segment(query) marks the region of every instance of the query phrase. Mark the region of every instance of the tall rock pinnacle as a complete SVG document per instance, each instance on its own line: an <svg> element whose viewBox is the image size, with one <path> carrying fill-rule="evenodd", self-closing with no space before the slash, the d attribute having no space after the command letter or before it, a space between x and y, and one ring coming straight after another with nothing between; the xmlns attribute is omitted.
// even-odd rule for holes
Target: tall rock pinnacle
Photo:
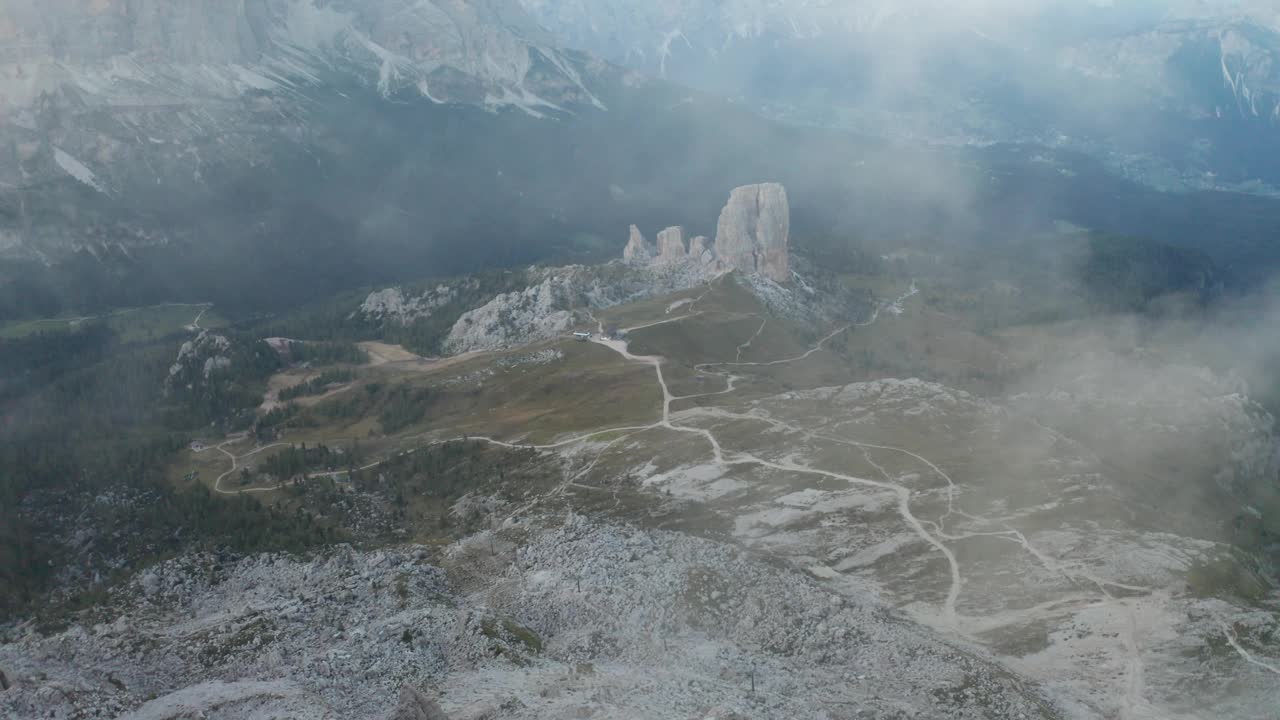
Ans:
<svg viewBox="0 0 1280 720"><path fill-rule="evenodd" d="M653 260L656 254L654 249L645 238L636 225L631 225L629 241L624 250L623 259L629 262L647 263Z"/></svg>
<svg viewBox="0 0 1280 720"><path fill-rule="evenodd" d="M788 254L790 217L789 205L785 188L776 182L739 187L733 190L727 204L720 215L715 243L715 254L725 267L751 273L759 273L777 282L785 282L791 279Z"/></svg>
<svg viewBox="0 0 1280 720"><path fill-rule="evenodd" d="M683 227L675 226L664 229L657 235L658 262L668 263L681 261L690 256L685 244Z"/></svg>

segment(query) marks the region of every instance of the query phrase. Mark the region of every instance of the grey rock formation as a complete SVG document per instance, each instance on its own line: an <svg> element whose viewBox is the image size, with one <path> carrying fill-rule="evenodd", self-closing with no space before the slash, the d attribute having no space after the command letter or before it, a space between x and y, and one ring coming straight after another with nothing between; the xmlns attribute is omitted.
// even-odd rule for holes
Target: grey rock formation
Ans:
<svg viewBox="0 0 1280 720"><path fill-rule="evenodd" d="M441 284L429 289L416 296L408 295L399 287L387 288L370 293L357 312L367 320L407 326L419 320L429 318L436 311L454 301L458 293L458 287ZM463 283L463 287L475 286L473 282Z"/></svg>
<svg viewBox="0 0 1280 720"><path fill-rule="evenodd" d="M708 244L708 237L699 235L691 239L688 254L690 258L704 265L710 265L715 262L715 255L713 250Z"/></svg>
<svg viewBox="0 0 1280 720"><path fill-rule="evenodd" d="M789 245L790 211L785 188L776 182L739 187L733 190L719 220L715 244L715 252L724 268L750 273L758 273L776 282L785 282L791 279L788 249Z"/></svg>
<svg viewBox="0 0 1280 720"><path fill-rule="evenodd" d="M462 315L453 327L443 344L444 351L450 355L520 345L561 334L586 318L575 310L575 287L565 278L552 276L522 291L501 294L486 304Z"/></svg>
<svg viewBox="0 0 1280 720"><path fill-rule="evenodd" d="M170 367L165 387L167 393L182 387L191 389L200 384L207 383L214 372L231 366L230 352L233 343L226 337L202 329L194 339L186 342L181 346L174 362Z"/></svg>
<svg viewBox="0 0 1280 720"><path fill-rule="evenodd" d="M448 717L436 702L411 685L406 684L401 688L398 705L390 716L388 720L449 720Z"/></svg>
<svg viewBox="0 0 1280 720"><path fill-rule="evenodd" d="M155 573L147 572L142 575L139 579L139 585L147 597L153 597L160 589L160 580Z"/></svg>
<svg viewBox="0 0 1280 720"><path fill-rule="evenodd" d="M666 263L682 261L690 256L685 244L683 227L674 226L665 229L658 234L657 239L658 252L657 261Z"/></svg>
<svg viewBox="0 0 1280 720"><path fill-rule="evenodd" d="M623 259L628 262L646 263L652 260L656 254L655 249L648 242L637 226L631 224L629 239L623 253Z"/></svg>
<svg viewBox="0 0 1280 720"><path fill-rule="evenodd" d="M760 275L774 282L789 282L792 277L789 254L790 209L785 187L776 183L766 183L735 188L719 218L715 245L709 246L706 236L696 236L686 245L683 228L679 226L668 227L658 235L656 248L647 241L637 227L632 224L629 241L623 252L623 260L634 265L691 265L705 272L725 272L735 270L751 275Z"/></svg>
<svg viewBox="0 0 1280 720"><path fill-rule="evenodd" d="M446 354L503 349L547 339L566 332L576 325L591 324L589 311L679 291L705 284L716 274L715 269L689 262L657 263L650 260L643 262L613 262L600 266L572 266L549 268L530 268L525 275L526 289L498 295L488 302L461 315L442 344Z"/></svg>

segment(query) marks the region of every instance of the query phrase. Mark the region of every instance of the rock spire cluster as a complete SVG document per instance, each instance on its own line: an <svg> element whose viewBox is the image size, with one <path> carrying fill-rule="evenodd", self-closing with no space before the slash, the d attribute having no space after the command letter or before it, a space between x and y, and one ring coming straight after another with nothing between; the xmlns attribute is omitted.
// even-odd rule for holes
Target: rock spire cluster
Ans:
<svg viewBox="0 0 1280 720"><path fill-rule="evenodd" d="M684 228L677 226L667 228L658 233L656 246L650 243L634 224L630 229L630 237L623 254L624 261L643 264L694 263L716 271L737 271L762 275L776 282L785 282L791 279L789 251L790 211L785 187L776 183L764 183L739 187L733 190L719 218L714 244L710 244L705 236L695 236L686 243Z"/></svg>

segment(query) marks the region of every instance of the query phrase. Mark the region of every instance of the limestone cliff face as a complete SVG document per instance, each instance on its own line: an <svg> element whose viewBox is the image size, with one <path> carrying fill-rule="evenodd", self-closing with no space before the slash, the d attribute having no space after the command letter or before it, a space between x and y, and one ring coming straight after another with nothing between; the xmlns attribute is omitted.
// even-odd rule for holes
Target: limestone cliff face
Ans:
<svg viewBox="0 0 1280 720"><path fill-rule="evenodd" d="M648 242L637 226L631 224L629 239L623 253L623 259L628 262L645 263L652 261L656 254L654 249Z"/></svg>
<svg viewBox="0 0 1280 720"><path fill-rule="evenodd" d="M657 261L665 263L679 262L690 256L685 244L683 227L675 226L664 229L657 235L658 254Z"/></svg>
<svg viewBox="0 0 1280 720"><path fill-rule="evenodd" d="M791 277L788 252L789 244L790 214L788 199L784 187L776 182L739 187L733 190L719 220L715 244L715 254L724 268L759 274L777 282L788 282Z"/></svg>

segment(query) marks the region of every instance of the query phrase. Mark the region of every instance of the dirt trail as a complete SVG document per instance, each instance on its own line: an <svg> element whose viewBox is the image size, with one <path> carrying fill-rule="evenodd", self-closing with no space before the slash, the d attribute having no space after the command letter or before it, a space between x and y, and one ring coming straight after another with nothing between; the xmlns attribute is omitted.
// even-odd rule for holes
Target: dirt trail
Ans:
<svg viewBox="0 0 1280 720"><path fill-rule="evenodd" d="M763 332L769 319L766 317L762 319L761 324L754 334L745 342L736 347L735 363L740 362L743 351L751 347L754 342Z"/></svg>
<svg viewBox="0 0 1280 720"><path fill-rule="evenodd" d="M213 447L231 460L231 468L217 477L213 486L213 492L230 496L242 493L257 493L274 491L278 488L271 487L267 488L245 488L234 490L225 490L221 488L221 484L224 479L241 468L239 461L269 449L277 447L287 446L291 443L276 443L258 447L247 453L238 456L228 450L224 447L240 440L230 440Z"/></svg>
<svg viewBox="0 0 1280 720"><path fill-rule="evenodd" d="M701 314L700 311L688 314L653 322L637 326L630 327L622 329L622 333L627 333L670 323L682 321Z"/></svg>
<svg viewBox="0 0 1280 720"><path fill-rule="evenodd" d="M204 315L212 308L212 304L208 304L203 307L193 320L190 326L193 330L198 331L202 329L200 322Z"/></svg>

